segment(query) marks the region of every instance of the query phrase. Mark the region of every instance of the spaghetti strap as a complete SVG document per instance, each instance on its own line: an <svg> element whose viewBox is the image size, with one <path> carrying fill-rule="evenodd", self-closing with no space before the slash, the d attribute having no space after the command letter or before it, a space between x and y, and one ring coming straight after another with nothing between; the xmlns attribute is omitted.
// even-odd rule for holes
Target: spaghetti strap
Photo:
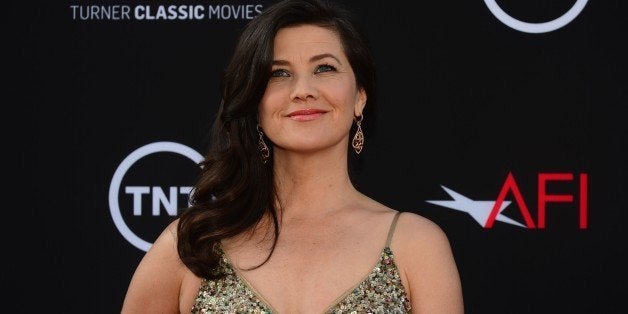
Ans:
<svg viewBox="0 0 628 314"><path fill-rule="evenodd" d="M401 213L399 210L395 215L390 226L385 246L388 247L390 246L392 238L396 225L398 219Z"/></svg>

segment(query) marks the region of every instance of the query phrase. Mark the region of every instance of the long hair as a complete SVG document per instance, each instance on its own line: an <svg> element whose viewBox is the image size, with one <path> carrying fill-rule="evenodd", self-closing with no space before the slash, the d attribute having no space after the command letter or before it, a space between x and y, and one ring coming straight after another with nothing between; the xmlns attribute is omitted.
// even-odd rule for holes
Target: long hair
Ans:
<svg viewBox="0 0 628 314"><path fill-rule="evenodd" d="M184 264L196 275L203 278L215 279L225 275L216 271L220 257L215 249L221 239L229 238L251 229L267 214L271 217L274 235L272 248L265 260L255 268L267 262L274 250L279 232L271 146L271 156L267 163L262 163L258 146L259 135L256 128L258 121L258 106L265 92L272 68L274 38L278 30L286 27L308 24L327 28L337 33L341 39L345 53L355 73L357 87L366 90L368 104L366 108L372 107L375 99L375 70L372 56L367 41L360 32L350 12L342 7L322 0L284 0L268 7L246 25L238 39L232 56L225 70L221 84L222 98L216 119L212 126L209 149L200 165L201 171L190 197L191 206L181 212L178 227L178 253Z"/></svg>

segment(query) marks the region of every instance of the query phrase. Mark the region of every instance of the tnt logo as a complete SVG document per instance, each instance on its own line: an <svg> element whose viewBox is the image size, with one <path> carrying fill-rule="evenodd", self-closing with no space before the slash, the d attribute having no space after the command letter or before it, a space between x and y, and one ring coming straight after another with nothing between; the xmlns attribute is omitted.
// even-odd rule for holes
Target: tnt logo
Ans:
<svg viewBox="0 0 628 314"><path fill-rule="evenodd" d="M110 212L116 227L126 240L136 247L144 251L148 250L152 244L138 236L138 231L152 239L161 231L170 218L177 215L179 209L188 205L190 193L192 192L191 181L197 173L199 164L204 157L190 147L175 142L155 142L136 149L123 160L114 173L109 190L109 202Z"/></svg>
<svg viewBox="0 0 628 314"><path fill-rule="evenodd" d="M533 220L529 207L512 173L508 174L495 200L479 201L473 200L443 186L442 187L454 200L428 200L429 203L465 212L472 216L475 221L485 228L492 228L496 220L502 222L526 228L533 228L544 229L546 225L546 213L550 204L557 203L573 204L572 209L578 211L579 229L588 229L588 175L584 173L538 173L537 202L537 222ZM510 196L514 198L525 225L502 214L502 213L512 202L505 199ZM569 193L555 194L548 192L548 185L564 183L574 183L578 187Z"/></svg>

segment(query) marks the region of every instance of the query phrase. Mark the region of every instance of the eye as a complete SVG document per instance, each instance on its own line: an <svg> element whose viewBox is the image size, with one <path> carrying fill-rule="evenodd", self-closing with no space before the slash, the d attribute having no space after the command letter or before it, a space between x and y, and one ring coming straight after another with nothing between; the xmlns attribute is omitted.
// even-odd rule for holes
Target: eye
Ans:
<svg viewBox="0 0 628 314"><path fill-rule="evenodd" d="M316 69L315 73L330 72L330 71L335 73L336 69L334 66L327 64L322 64L324 65L319 65Z"/></svg>
<svg viewBox="0 0 628 314"><path fill-rule="evenodd" d="M273 70L271 73L271 77L288 77L289 75L287 71L282 69L276 69L278 70Z"/></svg>

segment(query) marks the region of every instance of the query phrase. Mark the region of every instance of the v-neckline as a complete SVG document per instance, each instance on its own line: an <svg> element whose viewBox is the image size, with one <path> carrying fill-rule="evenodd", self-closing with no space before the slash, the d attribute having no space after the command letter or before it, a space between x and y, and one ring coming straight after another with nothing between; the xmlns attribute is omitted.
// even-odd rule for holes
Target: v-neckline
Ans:
<svg viewBox="0 0 628 314"><path fill-rule="evenodd" d="M266 308L270 309L273 314L279 314L279 311L275 309L265 297L250 283L246 279L234 265L224 251L218 242L218 248L222 257L228 266L233 271L236 278L242 282L246 287ZM379 252L378 258L374 264L370 269L370 271L363 276L361 280L344 292L329 306L326 309L323 313L327 313L331 309L335 307L348 297L351 292L364 283L380 264L382 262L383 256L387 251L391 251L389 246L385 245Z"/></svg>

